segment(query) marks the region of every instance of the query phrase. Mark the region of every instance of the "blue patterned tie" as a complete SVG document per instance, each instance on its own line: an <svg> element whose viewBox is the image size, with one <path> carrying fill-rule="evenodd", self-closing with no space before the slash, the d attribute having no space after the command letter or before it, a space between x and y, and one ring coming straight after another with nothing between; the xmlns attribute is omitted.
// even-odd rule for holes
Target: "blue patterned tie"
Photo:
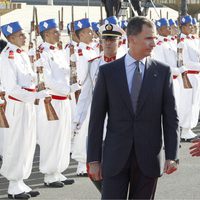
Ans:
<svg viewBox="0 0 200 200"><path fill-rule="evenodd" d="M131 98L133 109L133 110L136 114L137 105L138 101L138 98L140 91L142 83L142 72L141 74L139 66L140 62L141 61L135 61L134 63L136 67L134 72L132 81L131 94Z"/></svg>

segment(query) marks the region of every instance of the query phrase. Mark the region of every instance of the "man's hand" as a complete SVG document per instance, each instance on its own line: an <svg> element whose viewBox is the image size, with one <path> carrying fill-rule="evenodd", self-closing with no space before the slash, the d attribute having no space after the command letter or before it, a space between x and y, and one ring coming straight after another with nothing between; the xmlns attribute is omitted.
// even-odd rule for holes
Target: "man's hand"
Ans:
<svg viewBox="0 0 200 200"><path fill-rule="evenodd" d="M170 174L177 170L177 165L176 161L172 160L166 160L165 163L164 169L164 173L169 174Z"/></svg>
<svg viewBox="0 0 200 200"><path fill-rule="evenodd" d="M98 161L96 162L87 163L87 172L89 177L94 181L98 181L102 180L102 172L101 165Z"/></svg>
<svg viewBox="0 0 200 200"><path fill-rule="evenodd" d="M192 140L192 143L195 143L189 148L190 150L190 154L193 156L200 156L200 138L194 140Z"/></svg>

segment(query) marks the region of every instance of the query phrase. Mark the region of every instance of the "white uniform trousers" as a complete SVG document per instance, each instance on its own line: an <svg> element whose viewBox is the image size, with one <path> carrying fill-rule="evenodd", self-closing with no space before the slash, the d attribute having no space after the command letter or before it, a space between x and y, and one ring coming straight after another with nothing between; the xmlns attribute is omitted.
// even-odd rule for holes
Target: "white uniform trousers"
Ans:
<svg viewBox="0 0 200 200"><path fill-rule="evenodd" d="M71 114L70 101L69 99L65 100L54 100L54 98L51 102L60 120L52 121L48 121L47 118L43 100L40 101L38 112L38 142L40 146L40 162L39 167L41 172L45 174L44 182L51 183L57 181L62 181L65 179L61 173L66 170L69 164L70 160L71 133Z"/></svg>
<svg viewBox="0 0 200 200"><path fill-rule="evenodd" d="M200 106L200 79L199 74L188 74L188 77L192 85L192 87L191 89L187 89L183 88L183 84L181 85L180 102L180 126L184 128L190 129L195 127L197 125L198 121Z"/></svg>
<svg viewBox="0 0 200 200"><path fill-rule="evenodd" d="M75 135L74 142L73 146L74 145L72 153L72 158L79 162L79 165L77 169L77 174L82 173L86 173L86 156L87 146L88 128L89 124L90 110L90 106L89 108L86 117L82 125L80 130L79 130L78 134ZM83 164L80 164L81 163Z"/></svg>
<svg viewBox="0 0 200 200"><path fill-rule="evenodd" d="M32 166L36 143L36 116L35 107L33 103L25 103L19 102L12 100L8 100L6 108L6 114L8 122L10 126L8 129L4 129L4 134L3 157L3 161L0 173L6 178L10 181L8 189L8 194L18 194L24 192L30 191L31 190L28 186L23 183L23 179L27 179L31 173Z"/></svg>

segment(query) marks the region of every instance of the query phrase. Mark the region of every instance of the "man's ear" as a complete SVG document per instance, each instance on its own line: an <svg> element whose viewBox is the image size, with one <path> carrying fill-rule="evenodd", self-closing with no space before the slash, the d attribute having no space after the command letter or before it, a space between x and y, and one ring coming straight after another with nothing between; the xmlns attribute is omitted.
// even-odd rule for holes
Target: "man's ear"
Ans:
<svg viewBox="0 0 200 200"><path fill-rule="evenodd" d="M128 38L128 42L131 43L135 43L136 38L137 37L133 35L129 35Z"/></svg>

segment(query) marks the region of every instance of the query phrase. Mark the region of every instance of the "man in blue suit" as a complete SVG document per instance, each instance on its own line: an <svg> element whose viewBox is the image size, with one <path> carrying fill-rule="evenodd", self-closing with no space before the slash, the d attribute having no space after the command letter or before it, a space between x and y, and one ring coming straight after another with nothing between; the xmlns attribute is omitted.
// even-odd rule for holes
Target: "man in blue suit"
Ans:
<svg viewBox="0 0 200 200"><path fill-rule="evenodd" d="M131 199L153 199L155 192L158 178L162 175L163 171L168 174L174 172L177 168L179 133L178 120L172 84L172 80L170 68L164 64L149 58L152 50L155 46L155 35L154 26L151 21L144 17L135 17L130 20L127 29L127 33L129 44L129 52L123 57L113 62L100 67L98 78L94 92L90 120L88 142L88 151L87 155L88 173L92 180L97 181L102 179L102 199L126 199L127 197ZM104 120L107 112L108 120L106 136L103 146L102 143ZM163 143L164 143L165 158L162 157ZM161 160L165 160L164 164Z"/></svg>

